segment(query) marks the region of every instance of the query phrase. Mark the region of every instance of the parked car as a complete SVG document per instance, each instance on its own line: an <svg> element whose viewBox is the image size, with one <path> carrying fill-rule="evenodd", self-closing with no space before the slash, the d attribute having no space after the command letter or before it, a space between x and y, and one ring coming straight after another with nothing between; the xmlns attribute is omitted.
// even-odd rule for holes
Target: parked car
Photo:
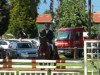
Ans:
<svg viewBox="0 0 100 75"><path fill-rule="evenodd" d="M10 42L8 41L2 40L1 42L0 40L0 45L2 48L6 50L7 48L8 50L10 46Z"/></svg>
<svg viewBox="0 0 100 75"><path fill-rule="evenodd" d="M11 42L9 43L14 42L18 42L20 40L16 39L7 39L5 40Z"/></svg>
<svg viewBox="0 0 100 75"><path fill-rule="evenodd" d="M35 39L22 39L22 41L28 41L32 43L35 48L39 48L40 44L39 40L34 38Z"/></svg>
<svg viewBox="0 0 100 75"><path fill-rule="evenodd" d="M9 49L12 42L18 42L18 40L16 39L6 39L4 40L0 40L0 46L5 50Z"/></svg>
<svg viewBox="0 0 100 75"><path fill-rule="evenodd" d="M32 39L32 41L35 45L36 43L37 48L38 47L40 46L40 42L39 39Z"/></svg>
<svg viewBox="0 0 100 75"><path fill-rule="evenodd" d="M12 43L10 48L8 57L11 58L20 58L18 59L24 58L22 59L27 58L38 58L38 49L33 46L31 42L25 41L22 41L18 42L14 42Z"/></svg>

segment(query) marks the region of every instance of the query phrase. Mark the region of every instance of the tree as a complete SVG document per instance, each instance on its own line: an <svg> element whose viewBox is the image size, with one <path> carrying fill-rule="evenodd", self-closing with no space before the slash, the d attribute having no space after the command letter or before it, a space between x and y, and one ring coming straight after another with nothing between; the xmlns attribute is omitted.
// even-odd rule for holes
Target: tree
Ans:
<svg viewBox="0 0 100 75"><path fill-rule="evenodd" d="M85 0L60 0L61 3L60 4L57 12L58 20L57 18L58 25L57 26L58 28L63 27L78 27L87 26L87 18L86 7L85 3L86 5Z"/></svg>
<svg viewBox="0 0 100 75"><path fill-rule="evenodd" d="M44 14L50 14L50 10L46 10L45 12L44 10Z"/></svg>
<svg viewBox="0 0 100 75"><path fill-rule="evenodd" d="M54 14L53 9L54 0L50 0L50 13L52 17L53 18L54 18ZM47 0L44 0L44 2L45 4Z"/></svg>
<svg viewBox="0 0 100 75"><path fill-rule="evenodd" d="M7 0L0 0L0 36L1 36L6 32L8 28L9 16L9 6L6 1Z"/></svg>
<svg viewBox="0 0 100 75"><path fill-rule="evenodd" d="M9 28L8 32L11 33L16 37L17 37L18 30L21 28L25 30L26 31L26 35L27 34L31 37L29 38L33 38L37 36L38 34L37 35L37 30L35 22L37 15L37 7L40 0L10 0L11 7L10 12L10 17Z"/></svg>

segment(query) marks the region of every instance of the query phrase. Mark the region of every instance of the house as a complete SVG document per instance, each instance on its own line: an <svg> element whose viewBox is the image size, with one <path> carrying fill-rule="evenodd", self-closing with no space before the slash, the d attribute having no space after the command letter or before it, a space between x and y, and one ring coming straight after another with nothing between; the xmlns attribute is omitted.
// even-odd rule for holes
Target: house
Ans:
<svg viewBox="0 0 100 75"><path fill-rule="evenodd" d="M53 22L52 23L53 20L50 14L39 14L36 19L37 29L38 27L38 32L39 32L44 29L45 24L50 23L51 23L52 27L51 25L51 30L53 26L52 24ZM100 12L94 12L92 16L92 22L94 25L92 26L96 27L98 31L96 32L99 33L100 33Z"/></svg>
<svg viewBox="0 0 100 75"><path fill-rule="evenodd" d="M97 35L99 33L100 35L100 12L94 12L93 15L92 21L94 25L95 28L97 28Z"/></svg>
<svg viewBox="0 0 100 75"><path fill-rule="evenodd" d="M100 25L100 12L94 12L93 15L93 23L99 23Z"/></svg>
<svg viewBox="0 0 100 75"><path fill-rule="evenodd" d="M49 23L50 24L52 25L52 20L53 20L50 14L39 14L36 19L37 29L38 27L38 32L39 32L44 29L45 24ZM52 28L52 26L49 27Z"/></svg>

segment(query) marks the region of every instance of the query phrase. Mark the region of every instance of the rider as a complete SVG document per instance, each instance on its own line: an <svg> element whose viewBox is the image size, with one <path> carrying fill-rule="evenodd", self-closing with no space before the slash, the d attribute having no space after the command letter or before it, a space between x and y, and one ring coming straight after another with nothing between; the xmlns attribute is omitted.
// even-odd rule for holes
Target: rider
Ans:
<svg viewBox="0 0 100 75"><path fill-rule="evenodd" d="M47 40L52 49L51 50L52 52L51 52L51 57L52 57L52 55L53 55L53 58L56 58L59 59L59 56L57 50L56 50L56 46L53 44L53 41L52 41L54 37L54 34L52 30L50 30L50 24L46 24L44 30L42 30L42 33L45 34L46 38L47 38ZM52 54L53 53L53 54Z"/></svg>
<svg viewBox="0 0 100 75"><path fill-rule="evenodd" d="M50 44L54 43L52 41L54 37L53 31L51 30L50 29L50 24L46 24L44 29L42 31L46 36L47 39Z"/></svg>
<svg viewBox="0 0 100 75"><path fill-rule="evenodd" d="M20 28L19 29L18 34L18 38L25 39L23 38L27 38L27 36L24 29Z"/></svg>

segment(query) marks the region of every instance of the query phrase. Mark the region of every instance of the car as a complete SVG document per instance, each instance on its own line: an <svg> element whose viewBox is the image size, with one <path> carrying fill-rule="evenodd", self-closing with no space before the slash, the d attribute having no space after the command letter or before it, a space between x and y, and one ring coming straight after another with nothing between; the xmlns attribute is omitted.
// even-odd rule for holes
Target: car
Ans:
<svg viewBox="0 0 100 75"><path fill-rule="evenodd" d="M10 42L8 41L3 40L1 41L0 42L0 47L4 48L5 50L9 49L10 45Z"/></svg>
<svg viewBox="0 0 100 75"><path fill-rule="evenodd" d="M5 40L11 42L9 43L14 42L18 42L20 40L16 39L7 39Z"/></svg>
<svg viewBox="0 0 100 75"><path fill-rule="evenodd" d="M38 48L40 46L40 42L39 39L32 39L33 42L37 44L36 45Z"/></svg>
<svg viewBox="0 0 100 75"><path fill-rule="evenodd" d="M33 58L38 58L39 54L39 53L38 49L33 46L31 42L25 41L20 41L18 42L14 42L12 43L8 52L9 55L7 56L10 58L25 59L24 58L26 59L27 58L31 59L30 58L32 59Z"/></svg>
<svg viewBox="0 0 100 75"><path fill-rule="evenodd" d="M10 48L10 44L13 42L18 42L18 40L12 39L2 39L4 40L0 40L0 45L4 50L8 50Z"/></svg>
<svg viewBox="0 0 100 75"><path fill-rule="evenodd" d="M40 44L39 40L34 38L35 39L23 39L20 41L28 41L32 43L34 47L39 48Z"/></svg>

